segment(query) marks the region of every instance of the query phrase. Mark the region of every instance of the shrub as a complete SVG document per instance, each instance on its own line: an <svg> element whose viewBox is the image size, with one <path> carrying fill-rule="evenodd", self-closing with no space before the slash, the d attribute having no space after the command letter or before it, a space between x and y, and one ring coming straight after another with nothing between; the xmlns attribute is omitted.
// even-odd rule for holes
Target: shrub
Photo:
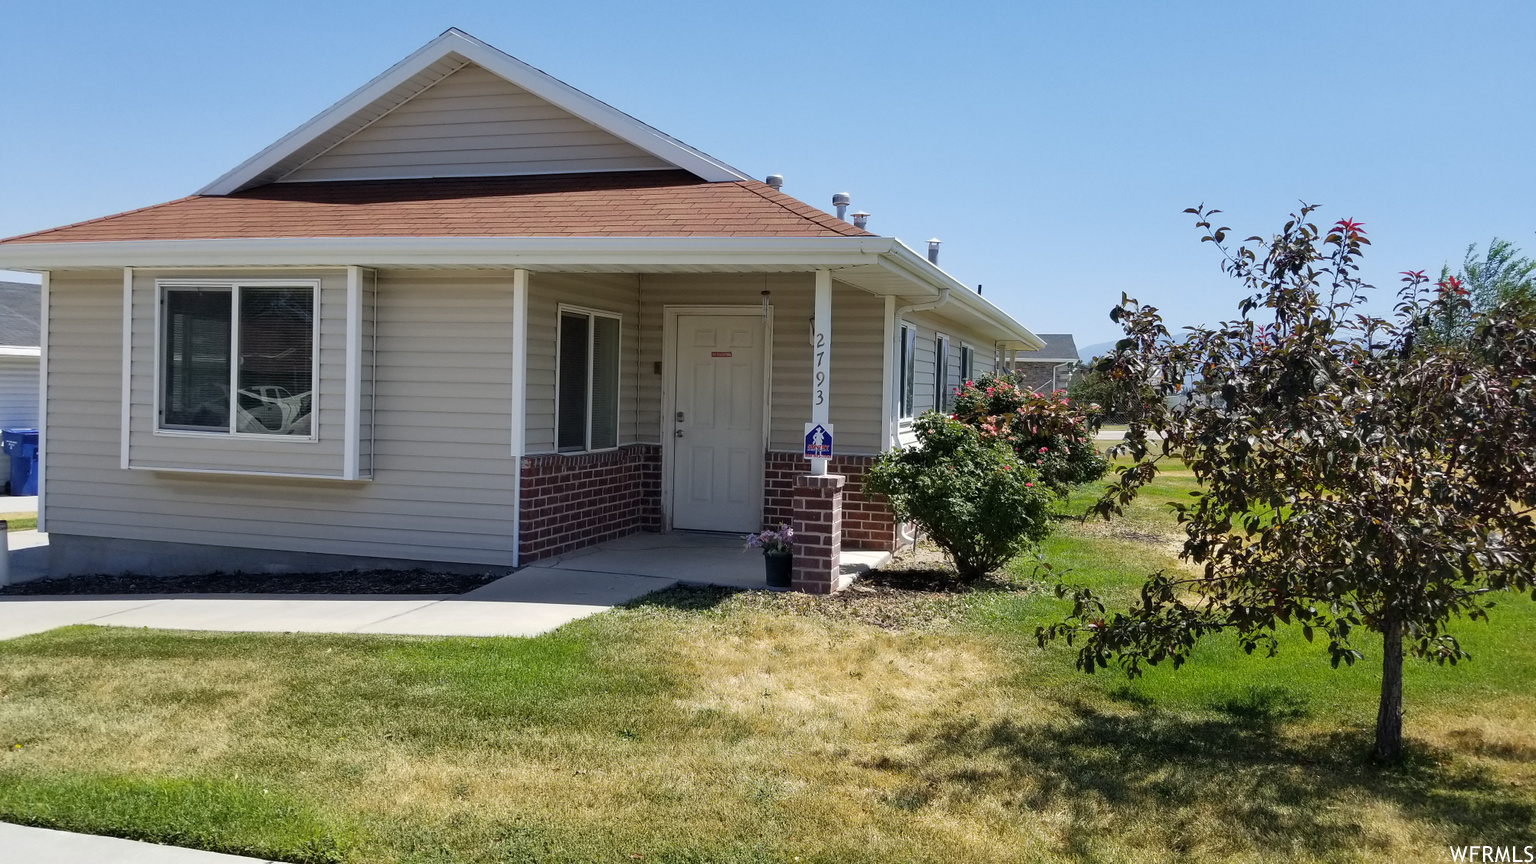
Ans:
<svg viewBox="0 0 1536 864"><path fill-rule="evenodd" d="M1070 401L1062 390L1043 396L1020 387L1007 377L988 374L957 388L953 418L978 430L984 440L996 440L1008 445L1023 463L1033 466L1046 486L1056 495L1065 497L1073 486L1096 481L1107 472L1108 464L1092 444L1091 431L1096 425L1093 413L1085 404Z"/></svg>
<svg viewBox="0 0 1536 864"><path fill-rule="evenodd" d="M963 579L975 579L996 568L1050 533L1050 493L1034 466L1025 465L1002 441L984 438L979 430L944 415L929 411L915 422L918 446L890 450L879 458L866 480L866 490L886 496L899 519L914 522L943 549Z"/></svg>

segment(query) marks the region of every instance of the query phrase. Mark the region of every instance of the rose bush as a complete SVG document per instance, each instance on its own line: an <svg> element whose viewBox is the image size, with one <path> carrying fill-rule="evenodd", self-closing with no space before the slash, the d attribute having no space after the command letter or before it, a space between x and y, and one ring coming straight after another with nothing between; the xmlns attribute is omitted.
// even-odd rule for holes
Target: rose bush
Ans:
<svg viewBox="0 0 1536 864"><path fill-rule="evenodd" d="M1020 460L1033 467L1047 488L1059 497L1064 497L1072 487L1100 479L1107 471L1108 463L1092 444L1092 429L1096 426L1093 408L1068 399L1063 390L1045 396L1020 387L1007 376L987 374L956 388L952 419L977 429L983 440L998 441L1010 447Z"/></svg>
<svg viewBox="0 0 1536 864"><path fill-rule="evenodd" d="M1024 463L1006 443L945 415L929 412L915 422L918 446L896 449L881 455L867 477L865 490L887 497L899 520L914 522L943 549L963 579L975 579L999 567L1031 545L1043 540L1051 531L1051 493L1036 466Z"/></svg>

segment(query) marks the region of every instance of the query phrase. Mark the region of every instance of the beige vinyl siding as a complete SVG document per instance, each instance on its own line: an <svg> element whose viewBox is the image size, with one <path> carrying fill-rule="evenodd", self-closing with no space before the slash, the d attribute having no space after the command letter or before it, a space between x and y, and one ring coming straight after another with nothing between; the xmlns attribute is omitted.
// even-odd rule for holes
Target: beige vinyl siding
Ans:
<svg viewBox="0 0 1536 864"><path fill-rule="evenodd" d="M555 452L556 358L560 305L573 306L621 315L618 444L631 444L638 440L656 442L654 434L638 436L636 420L637 360L640 322L639 277L634 274L568 274L532 273L530 279L528 306L528 345L526 453L534 454Z"/></svg>
<svg viewBox="0 0 1536 864"><path fill-rule="evenodd" d="M0 428L36 428L38 419L39 395L39 356L0 356ZM4 468L5 462L0 459L0 468Z"/></svg>
<svg viewBox="0 0 1536 864"><path fill-rule="evenodd" d="M445 57L431 65L402 84L339 123L305 147L278 162L240 187L247 188L283 179L285 175L333 147L463 66L465 61L461 58Z"/></svg>
<svg viewBox="0 0 1536 864"><path fill-rule="evenodd" d="M769 424L769 449L798 451L802 447L803 424L810 419L810 320L813 314L814 275L798 274L729 275L644 274L640 281L641 317L638 372L637 425L639 441L658 441L672 429L662 416L662 380L655 367L662 361L664 312L667 306L740 306L748 315L761 309L762 291L769 291L774 317ZM838 454L871 454L879 451L884 307L884 299L834 281L832 304L832 354L830 360L830 419L834 426Z"/></svg>
<svg viewBox="0 0 1536 864"><path fill-rule="evenodd" d="M332 180L504 175L670 168L668 163L472 63L436 83L283 178L285 182Z"/></svg>
<svg viewBox="0 0 1536 864"><path fill-rule="evenodd" d="M241 473L280 473L322 477L342 477L345 416L346 272L342 269L319 270L161 271L135 270L133 276L133 328L130 467L218 471ZM204 278L212 284L242 279L319 280L319 351L317 355L318 387L313 397L315 424L319 440L307 440L298 436L277 436L164 433L157 430L156 403L156 370L160 360L156 337L157 316L161 315L156 282L166 279L191 280Z"/></svg>
<svg viewBox="0 0 1536 864"><path fill-rule="evenodd" d="M48 515L54 533L507 566L511 562L514 461L510 451L511 375L511 273L468 271L385 271L378 273L378 327L373 481L356 482L122 470L118 465L122 283L117 273L54 273L50 285Z"/></svg>

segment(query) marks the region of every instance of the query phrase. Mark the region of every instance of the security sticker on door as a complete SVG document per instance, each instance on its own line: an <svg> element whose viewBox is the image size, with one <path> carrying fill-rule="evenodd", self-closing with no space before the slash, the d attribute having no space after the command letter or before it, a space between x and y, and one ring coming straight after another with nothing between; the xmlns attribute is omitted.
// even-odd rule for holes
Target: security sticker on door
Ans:
<svg viewBox="0 0 1536 864"><path fill-rule="evenodd" d="M805 423L804 458L831 458L833 453L833 425L829 424Z"/></svg>

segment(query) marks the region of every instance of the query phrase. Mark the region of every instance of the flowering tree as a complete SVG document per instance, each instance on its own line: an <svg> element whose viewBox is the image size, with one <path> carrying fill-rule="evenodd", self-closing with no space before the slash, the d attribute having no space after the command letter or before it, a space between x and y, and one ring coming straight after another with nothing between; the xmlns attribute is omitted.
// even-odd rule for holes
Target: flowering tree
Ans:
<svg viewBox="0 0 1536 864"><path fill-rule="evenodd" d="M1374 756L1395 761L1402 747L1402 668L1404 653L1452 664L1468 656L1451 631L1454 621L1486 618L1494 596L1536 587L1536 318L1529 304L1508 303L1474 318L1463 341L1429 338L1435 322L1465 316L1470 293L1455 279L1431 285L1421 271L1406 272L1391 316L1370 315L1361 302L1373 289L1357 276L1367 238L1362 224L1346 219L1319 233L1306 206L1271 239L1251 237L1235 250L1224 244L1228 228L1211 226L1216 210L1191 209L1205 235L1223 254L1223 269L1247 289L1237 319L1172 338L1156 309L1125 297L1112 314L1127 334L1098 368L1130 394L1152 386L1165 396L1187 381L1193 397L1172 406L1160 398L1131 400L1125 451L1133 457L1094 509L1108 519L1157 475L1161 458L1178 457L1202 484L1190 503L1174 505L1185 536L1181 554L1198 572L1151 574L1132 607L1114 614L1088 589L1075 590L1072 616L1037 632L1041 644L1058 637L1079 645L1078 667L1089 672L1115 661L1132 676L1145 664L1184 663L1200 636L1232 631L1245 651L1277 652L1276 628L1296 623L1305 638L1325 637L1333 665L1356 662L1361 629L1383 638L1383 671Z"/></svg>
<svg viewBox="0 0 1536 864"><path fill-rule="evenodd" d="M1048 489L1058 496L1065 496L1071 487L1099 479L1106 472L1108 463L1096 450L1091 439L1094 407L1069 401L1064 390L1045 395L1019 387L1009 376L987 374L956 389L953 418L977 429L984 440L996 440L1008 445L1025 464L1033 466Z"/></svg>

